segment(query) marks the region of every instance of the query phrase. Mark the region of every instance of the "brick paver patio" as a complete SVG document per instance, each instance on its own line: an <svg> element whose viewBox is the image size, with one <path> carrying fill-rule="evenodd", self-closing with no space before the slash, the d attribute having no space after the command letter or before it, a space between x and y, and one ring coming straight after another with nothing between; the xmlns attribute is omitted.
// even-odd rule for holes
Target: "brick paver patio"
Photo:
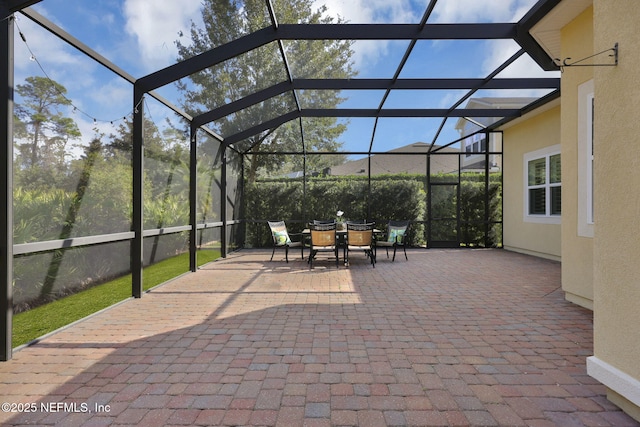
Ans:
<svg viewBox="0 0 640 427"><path fill-rule="evenodd" d="M0 396L14 408L32 412L0 413L1 425L49 425L80 426L121 425L378 426L637 426L635 422L606 400L604 387L586 374L585 358L592 354L592 313L565 301L560 286L559 263L499 250L411 250L408 263L401 255L393 264L381 254L375 270L361 258L352 260L350 269L320 260L312 272L302 260L268 262L270 251L242 251L157 288L137 300L129 300L52 335L15 353L13 360L0 364Z"/></svg>

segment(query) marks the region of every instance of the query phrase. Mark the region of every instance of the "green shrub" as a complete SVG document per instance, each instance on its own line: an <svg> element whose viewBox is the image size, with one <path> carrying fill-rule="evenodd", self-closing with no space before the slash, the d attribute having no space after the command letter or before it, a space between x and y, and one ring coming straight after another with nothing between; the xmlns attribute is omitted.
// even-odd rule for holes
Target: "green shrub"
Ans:
<svg viewBox="0 0 640 427"><path fill-rule="evenodd" d="M270 179L245 184L244 211L246 220L245 247L266 247L271 245L270 233L266 224L266 220L285 220L290 232L300 232L312 219L334 219L338 210L343 211L345 220L370 220L382 227L387 221L404 219L413 221L409 237L413 245L426 245L427 200L425 175L396 174L371 177L370 185L367 176L324 176L308 178L305 187L303 180L291 179ZM489 190L485 191L485 177L483 173L466 172L461 174L440 174L432 176L433 182L460 182L458 207L453 198L454 193L434 195L431 208L446 217L455 218L459 207L461 225L459 236L461 244L471 246L499 246L501 242L502 201L501 196L501 176L497 174L489 175ZM434 231L448 235L454 233L456 220L449 222L433 222ZM435 227L454 227L450 230L440 230ZM487 200L489 209L486 213Z"/></svg>
<svg viewBox="0 0 640 427"><path fill-rule="evenodd" d="M305 198L303 191L303 182L291 180L274 180L254 182L245 186L245 217L249 219L247 224L245 246L250 247L263 247L272 245L269 231L265 224L265 220L285 220L290 232L300 232L312 219L335 219L338 210L344 211L344 220L370 220L382 225L391 219L423 220L426 205L423 183L407 175L403 175L401 179L372 179L370 197L368 179L360 177L342 177L312 178L307 182ZM422 227L414 227L410 237L412 242L420 242Z"/></svg>

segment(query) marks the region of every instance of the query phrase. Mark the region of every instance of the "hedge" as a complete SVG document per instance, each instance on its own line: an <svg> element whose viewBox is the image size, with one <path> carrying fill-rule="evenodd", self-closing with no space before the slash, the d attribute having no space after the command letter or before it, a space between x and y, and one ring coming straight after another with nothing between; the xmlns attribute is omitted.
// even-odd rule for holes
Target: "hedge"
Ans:
<svg viewBox="0 0 640 427"><path fill-rule="evenodd" d="M375 222L380 226L392 219L405 219L415 222L411 229L410 240L414 245L426 245L427 199L425 177L421 175L398 174L372 177L371 181L361 176L317 177L308 179L305 198L303 180L275 179L254 182L245 184L244 216L247 220L245 239L245 247L267 247L271 245L270 233L266 224L266 220L285 220L290 232L300 232L312 219L334 219L338 210L343 211L345 220L366 220ZM485 191L485 174L467 172L460 175L460 237L462 245L477 246L499 246L501 242L501 175L491 175L487 195ZM438 204L439 212L445 212L448 217L456 218L456 206L452 198L432 200L432 204ZM439 182L457 182L458 176L442 174L434 178ZM487 196L489 201L488 224L485 217ZM438 223L433 222L435 234Z"/></svg>

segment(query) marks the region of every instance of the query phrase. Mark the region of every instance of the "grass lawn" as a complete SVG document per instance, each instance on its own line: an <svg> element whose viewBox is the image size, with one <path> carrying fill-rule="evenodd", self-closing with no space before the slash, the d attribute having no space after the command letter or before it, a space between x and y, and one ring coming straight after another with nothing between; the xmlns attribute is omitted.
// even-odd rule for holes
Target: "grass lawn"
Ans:
<svg viewBox="0 0 640 427"><path fill-rule="evenodd" d="M126 299L131 296L131 275L127 275L109 282L96 286L81 292L18 314L13 317L13 332L12 347L16 347L34 340L43 335ZM185 253L145 268L143 276L143 289L147 290L188 271L189 267L189 254ZM203 250L198 252L198 265L202 265L220 257L220 250Z"/></svg>

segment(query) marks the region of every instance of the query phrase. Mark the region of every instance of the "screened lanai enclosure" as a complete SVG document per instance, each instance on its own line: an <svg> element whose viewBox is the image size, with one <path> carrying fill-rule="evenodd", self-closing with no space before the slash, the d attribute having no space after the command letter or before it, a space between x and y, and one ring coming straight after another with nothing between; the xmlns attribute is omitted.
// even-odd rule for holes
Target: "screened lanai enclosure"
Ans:
<svg viewBox="0 0 640 427"><path fill-rule="evenodd" d="M347 220L368 220L383 228L388 220L411 220L410 243L417 248L448 247L501 247L502 235L502 154L509 141L503 141L500 126L559 96L559 67L530 35L537 22L557 4L558 0L484 1L462 9L446 0L342 3L305 0L163 1L0 0L2 105L1 124L4 146L0 160L3 180L2 251L2 359L11 359L13 315L116 279L128 280L128 294L138 298L152 284L143 272L162 261L179 258L182 272L195 271L200 264L238 249L270 246L267 220L285 220L292 231L300 231L312 219L334 219L339 209Z"/></svg>

